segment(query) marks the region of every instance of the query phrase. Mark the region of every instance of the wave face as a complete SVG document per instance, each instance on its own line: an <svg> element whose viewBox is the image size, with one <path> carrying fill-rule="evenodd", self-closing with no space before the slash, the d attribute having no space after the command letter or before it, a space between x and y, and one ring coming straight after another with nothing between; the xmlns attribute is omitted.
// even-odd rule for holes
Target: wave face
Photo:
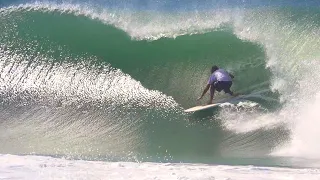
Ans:
<svg viewBox="0 0 320 180"><path fill-rule="evenodd" d="M273 4L260 2L242 4L221 2L211 6L210 2L199 4L189 1L185 4L173 1L165 3L154 3L104 2L65 1L61 2L10 2L0 4L0 81L0 130L0 154L31 154L114 161L198 162L196 163L309 166L320 157L317 140L320 135L317 130L319 116L317 110L320 105L319 49L320 45L320 19L318 3L314 1L304 4L297 2ZM210 67L214 64L224 68L236 75L233 89L238 92L248 94L248 100L235 105L227 105L216 110L193 114L184 114L183 109L196 105L195 99L200 95L210 73ZM217 99L222 98L224 94L218 94Z"/></svg>

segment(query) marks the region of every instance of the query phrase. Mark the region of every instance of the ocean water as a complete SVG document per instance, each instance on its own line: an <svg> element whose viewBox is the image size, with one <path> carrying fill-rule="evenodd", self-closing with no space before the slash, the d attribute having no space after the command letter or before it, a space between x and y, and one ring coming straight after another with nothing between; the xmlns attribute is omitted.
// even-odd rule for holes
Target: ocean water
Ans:
<svg viewBox="0 0 320 180"><path fill-rule="evenodd" d="M319 113L320 97L320 3L316 1L202 1L142 1L138 0L132 1L70 1L16 1L2 0L0 7L0 179L320 179ZM208 102L208 94L201 103L196 101L206 84L211 68L215 64L235 74L233 90L246 95L245 99L233 104L224 104L219 108L191 114L184 113L184 109ZM217 93L216 100L226 97L223 93Z"/></svg>

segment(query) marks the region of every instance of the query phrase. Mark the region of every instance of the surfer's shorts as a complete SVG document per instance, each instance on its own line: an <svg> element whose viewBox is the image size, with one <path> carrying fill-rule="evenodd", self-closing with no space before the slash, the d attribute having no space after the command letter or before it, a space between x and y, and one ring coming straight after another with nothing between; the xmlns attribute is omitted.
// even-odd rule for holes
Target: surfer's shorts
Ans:
<svg viewBox="0 0 320 180"><path fill-rule="evenodd" d="M223 90L224 92L232 95L233 94L230 89L232 85L232 81L217 81L212 84L212 85L214 88L209 89L211 90L211 94L215 93L213 91L215 90L219 92L221 92Z"/></svg>

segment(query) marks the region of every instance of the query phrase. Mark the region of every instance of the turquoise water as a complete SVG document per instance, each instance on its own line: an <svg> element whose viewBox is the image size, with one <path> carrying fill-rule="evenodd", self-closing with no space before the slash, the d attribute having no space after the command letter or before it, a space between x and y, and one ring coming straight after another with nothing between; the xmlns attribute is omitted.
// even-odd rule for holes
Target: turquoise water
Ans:
<svg viewBox="0 0 320 180"><path fill-rule="evenodd" d="M317 144L315 138L320 135L313 128L317 125L320 87L318 83L320 78L317 74L320 50L319 11L315 1L301 5L300 3L277 3L219 4L210 8L210 3L206 1L206 8L197 5L183 4L160 6L147 6L136 4L75 2L26 2L5 3L0 10L0 70L1 83L0 128L1 154L31 154L94 160L117 161L191 162L196 163L303 167L304 166L318 166ZM197 105L196 100L204 87L210 74L210 67L214 64L226 69L235 75L233 90L249 96L238 104L193 114L183 113L184 109ZM217 99L225 97L222 93L217 95Z"/></svg>

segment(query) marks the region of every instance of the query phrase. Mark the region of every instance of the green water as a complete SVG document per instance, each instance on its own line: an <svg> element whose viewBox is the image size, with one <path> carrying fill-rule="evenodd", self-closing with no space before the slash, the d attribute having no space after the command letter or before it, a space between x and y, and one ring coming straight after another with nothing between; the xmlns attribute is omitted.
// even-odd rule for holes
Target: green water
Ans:
<svg viewBox="0 0 320 180"><path fill-rule="evenodd" d="M0 153L21 154L35 154L55 156L65 156L72 158L119 161L191 162L217 164L248 164L278 166L299 166L287 158L269 156L275 149L289 141L291 133L290 129L277 113L282 111L285 101L281 101L282 91L273 88L277 83L277 68L282 68L286 57L298 56L299 54L285 54L298 45L303 44L311 29L317 26L318 19L315 13L298 15L291 11L279 9L269 9L261 11L247 10L242 13L252 15L237 19L236 15L226 22L214 26L201 28L211 22L212 14L203 11L204 16L193 21L199 23L191 27L183 27L183 18L188 15L193 18L192 13L166 15L150 13L150 21L140 21L141 15L128 12L122 14L130 14L127 24L113 19L108 15L92 18L89 13L63 12L58 9L50 12L44 7L39 9L31 7L11 8L0 10L1 64L1 128L0 141L4 144L0 149ZM231 72L236 76L232 89L236 92L250 95L241 105L224 107L192 114L184 114L183 109L197 105L196 100L204 87L210 74L210 67L215 64ZM312 17L316 22L302 30L299 17ZM300 49L301 55L305 54L317 56L319 52L314 46L312 53ZM286 32L290 32L289 36L282 39L271 39ZM287 63L290 67L298 67L296 59ZM305 33L295 40L289 39L300 32ZM296 78L288 79L288 87L295 82ZM287 73L292 77L292 69L282 69ZM154 28L148 24L155 17ZM287 19L282 29L277 25ZM268 22L269 18L275 14L274 22ZM158 22L164 22L162 32ZM226 95L217 94L217 99ZM165 21L160 18L173 17ZM275 48L287 44L283 49ZM278 117L280 122L272 123ZM182 28L174 29L175 25ZM227 12L221 15L229 16ZM160 38L154 38L158 34Z"/></svg>

